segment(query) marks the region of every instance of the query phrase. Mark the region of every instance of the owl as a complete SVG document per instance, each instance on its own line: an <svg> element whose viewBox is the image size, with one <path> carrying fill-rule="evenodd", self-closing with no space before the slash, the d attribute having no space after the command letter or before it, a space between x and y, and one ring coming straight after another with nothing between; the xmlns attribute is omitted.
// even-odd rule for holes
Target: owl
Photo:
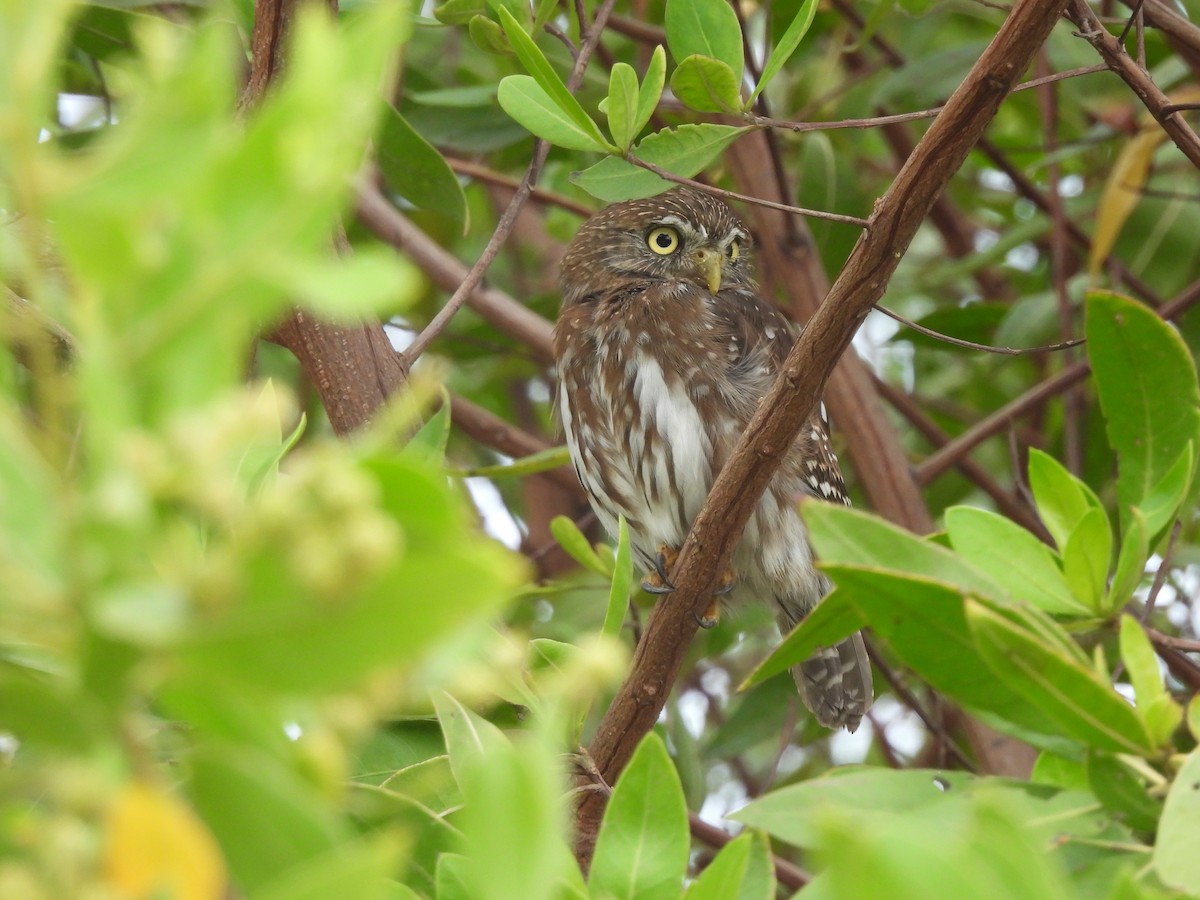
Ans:
<svg viewBox="0 0 1200 900"><path fill-rule="evenodd" d="M681 188L655 198L617 203L585 221L572 242L561 266L562 309L553 334L557 382L555 406L576 472L601 523L615 536L621 515L626 519L635 558L647 572L644 588L657 593L670 592L669 570L714 481L772 383L796 336L795 326L759 294L752 270L752 237L730 208L708 194ZM733 555L732 571L712 586L714 601L699 624L715 625L721 601L750 599L769 604L783 633L790 631L829 592L829 581L816 568L797 502L805 495L846 503L845 486L820 413L804 426L755 510ZM802 700L823 726L854 731L873 700L871 670L861 635L856 633L834 647L822 649L792 670Z"/></svg>

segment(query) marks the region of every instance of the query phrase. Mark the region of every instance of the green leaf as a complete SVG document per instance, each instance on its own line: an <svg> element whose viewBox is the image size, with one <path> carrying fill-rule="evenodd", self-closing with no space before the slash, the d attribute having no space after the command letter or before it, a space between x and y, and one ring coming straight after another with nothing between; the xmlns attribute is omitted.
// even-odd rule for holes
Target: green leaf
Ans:
<svg viewBox="0 0 1200 900"><path fill-rule="evenodd" d="M444 460L451 429L451 405L448 393L443 388L441 404L433 414L408 441L402 452L406 458L440 467Z"/></svg>
<svg viewBox="0 0 1200 900"><path fill-rule="evenodd" d="M1105 600L1105 610L1117 610L1130 601L1134 592L1141 582L1145 573L1145 565L1149 556L1149 539L1144 516L1139 508L1131 507L1125 525L1125 530L1120 547L1116 569Z"/></svg>
<svg viewBox="0 0 1200 900"><path fill-rule="evenodd" d="M606 579L610 579L610 572L582 533L569 517L560 515L555 517L550 524L551 533L564 551L583 567L602 576Z"/></svg>
<svg viewBox="0 0 1200 900"><path fill-rule="evenodd" d="M1156 653L1148 637L1137 620L1127 614L1120 618L1120 651L1134 689L1137 705L1144 717L1157 744L1164 747L1168 744L1182 720L1184 712L1166 689Z"/></svg>
<svg viewBox="0 0 1200 900"><path fill-rule="evenodd" d="M622 151L628 150L641 127L636 128L638 116L639 91L637 75L630 65L618 62L614 65L610 74L609 92L607 99L606 112L613 141Z"/></svg>
<svg viewBox="0 0 1200 900"><path fill-rule="evenodd" d="M330 255L306 260L289 259L281 262L271 274L275 283L299 303L325 319L346 324L358 323L364 315L391 316L411 305L423 288L423 279L415 265L389 248L378 245L365 245L343 256Z"/></svg>
<svg viewBox="0 0 1200 900"><path fill-rule="evenodd" d="M660 46L656 46L652 55L639 90L636 116L633 125L633 137L639 134L649 121L661 97L665 82L665 50Z"/></svg>
<svg viewBox="0 0 1200 900"><path fill-rule="evenodd" d="M510 54L512 50L510 43L506 40L504 32L500 25L486 15L479 14L471 17L468 24L468 33L473 43L480 50L491 55L505 56Z"/></svg>
<svg viewBox="0 0 1200 900"><path fill-rule="evenodd" d="M402 854L396 835L387 835L340 846L328 854L304 861L249 895L250 900L321 900L338 895L366 900L394 900L392 875Z"/></svg>
<svg viewBox="0 0 1200 900"><path fill-rule="evenodd" d="M762 75L749 100L753 102L782 68L795 51L807 33L814 19L818 0L803 0L796 15L772 51L762 71Z"/></svg>
<svg viewBox="0 0 1200 900"><path fill-rule="evenodd" d="M518 57L541 89L568 120L574 123L578 130L592 138L595 145L616 152L603 138L597 126L555 72L545 57L522 26L507 8L499 7L498 13L505 32ZM592 149L585 147L576 149Z"/></svg>
<svg viewBox="0 0 1200 900"><path fill-rule="evenodd" d="M1166 529L1175 519L1180 507L1187 495L1191 486L1194 470L1194 446L1190 441L1176 462L1152 489L1139 506L1145 517L1147 533L1152 541L1157 541Z"/></svg>
<svg viewBox="0 0 1200 900"><path fill-rule="evenodd" d="M995 675L1025 697L1029 704L1057 723L1062 732L1090 746L1115 752L1152 755L1155 745L1143 720L1136 711L1090 668L1063 654L1034 635L976 601L968 600L966 606L967 618L981 654Z"/></svg>
<svg viewBox="0 0 1200 900"><path fill-rule="evenodd" d="M505 77L500 83L497 100L507 114L533 134L555 145L577 150L608 150L609 146L593 123L591 129L580 127L575 119L566 113L561 108L531 76L514 75Z"/></svg>
<svg viewBox="0 0 1200 900"><path fill-rule="evenodd" d="M1073 475L1053 457L1035 448L1029 450L1029 472L1030 484L1040 516L1060 550L1065 547L1068 539L1082 518L1092 509L1103 509L1102 504L1089 487Z"/></svg>
<svg viewBox="0 0 1200 900"><path fill-rule="evenodd" d="M802 513L819 560L824 564L844 564L873 567L894 572L905 577L924 577L1002 602L1009 602L1008 592L997 581L962 557L948 549L922 539L875 516L842 505L813 502L804 504Z"/></svg>
<svg viewBox="0 0 1200 900"><path fill-rule="evenodd" d="M740 897L748 866L753 843L759 839L755 834L747 832L742 834L724 847L684 892L684 900L727 900ZM766 900L774 896L773 892L769 895L760 895Z"/></svg>
<svg viewBox="0 0 1200 900"><path fill-rule="evenodd" d="M1200 832L1200 748L1191 752L1176 777L1168 793L1158 828L1152 863L1163 882L1191 894L1200 893L1200 854L1196 850L1196 837Z"/></svg>
<svg viewBox="0 0 1200 900"><path fill-rule="evenodd" d="M727 146L751 128L709 124L688 124L650 134L634 148L633 155L641 160L655 165L681 177L690 178L711 163ZM618 157L609 157L583 171L571 174L571 180L597 198L611 202L654 196L675 186L672 182Z"/></svg>
<svg viewBox="0 0 1200 900"><path fill-rule="evenodd" d="M389 105L385 111L381 129L376 142L376 159L385 182L394 191L417 207L445 218L457 233L464 233L468 216L465 196L456 176L440 153L414 129L400 113Z"/></svg>
<svg viewBox="0 0 1200 900"><path fill-rule="evenodd" d="M1192 357L1179 332L1141 304L1113 293L1090 292L1087 299L1086 330L1089 354L1110 442L1118 454L1119 473L1117 487L1123 517L1131 506L1144 507L1145 501L1181 458L1189 443L1195 443L1200 435L1200 390Z"/></svg>
<svg viewBox="0 0 1200 900"><path fill-rule="evenodd" d="M499 728L475 714L454 697L443 692L433 695L433 701L443 733L449 757L451 768L461 788L471 776L469 770L474 761L481 759L486 760L490 754L500 752L509 742Z"/></svg>
<svg viewBox="0 0 1200 900"><path fill-rule="evenodd" d="M811 657L818 648L833 646L867 624L867 620L846 594L835 589L819 603L744 680L738 690L744 690L789 669Z"/></svg>
<svg viewBox="0 0 1200 900"><path fill-rule="evenodd" d="M207 745L189 756L190 782L189 791L197 809L217 839L238 884L250 894L310 860L334 852L350 835L314 789L281 766L276 759L242 745L222 744Z"/></svg>
<svg viewBox="0 0 1200 900"><path fill-rule="evenodd" d="M551 749L533 734L526 734L520 749L507 740L491 741L485 754L469 754L463 767L462 787L466 805L455 817L463 832L467 854L466 881L472 886L471 897L481 900L509 900L516 897L545 900L557 895L557 882L566 875L563 864L574 865L562 843L566 817L561 806L562 787L557 783L557 766Z"/></svg>
<svg viewBox="0 0 1200 900"><path fill-rule="evenodd" d="M597 839L588 884L593 896L608 896L622 900L675 900L679 898L687 863L689 841L686 806L679 780L662 740L652 732L644 738L618 781L609 800Z"/></svg>
<svg viewBox="0 0 1200 900"><path fill-rule="evenodd" d="M633 582L633 563L631 553L629 529L622 515L619 520L618 544L607 608L602 630L605 635L616 637L619 633L628 610L629 598Z"/></svg>
<svg viewBox="0 0 1200 900"><path fill-rule="evenodd" d="M446 25L460 25L467 24L473 17L485 14L487 10L487 6L484 0L448 0L434 8L433 14L436 19Z"/></svg>
<svg viewBox="0 0 1200 900"><path fill-rule="evenodd" d="M676 62L694 55L706 56L723 62L740 81L743 69L743 49L741 28L736 14L726 0L668 0L664 17L668 46Z"/></svg>
<svg viewBox="0 0 1200 900"><path fill-rule="evenodd" d="M692 55L680 62L671 77L671 87L677 98L692 109L705 112L737 113L741 111L740 85L737 75L723 62L706 56Z"/></svg>
<svg viewBox="0 0 1200 900"><path fill-rule="evenodd" d="M846 599L857 608L862 619L870 622L876 636L902 663L918 672L932 687L973 708L986 711L1033 734L1050 737L1059 733L1053 721L980 663L979 654L967 623L963 598L955 588L921 578L844 565L824 567Z"/></svg>
<svg viewBox="0 0 1200 900"><path fill-rule="evenodd" d="M1068 539L1062 553L1064 575L1074 595L1098 612L1103 613L1106 593L1106 584L1112 549L1112 532L1107 516L1102 509L1091 509L1078 523Z"/></svg>
<svg viewBox="0 0 1200 900"><path fill-rule="evenodd" d="M548 471L558 468L571 465L569 451L566 446L562 445L534 453L514 460L510 463L453 470L452 474L461 478L480 477L520 477Z"/></svg>
<svg viewBox="0 0 1200 900"><path fill-rule="evenodd" d="M1153 832L1157 827L1163 804L1147 795L1146 787L1130 768L1117 757L1107 753L1093 750L1088 753L1086 767L1091 790L1107 809L1138 831Z"/></svg>
<svg viewBox="0 0 1200 900"><path fill-rule="evenodd" d="M468 875L469 861L465 856L451 853L443 853L438 857L436 865L436 900L474 900Z"/></svg>
<svg viewBox="0 0 1200 900"><path fill-rule="evenodd" d="M969 507L955 507L946 511L945 520L953 548L971 563L1009 591L1014 600L1029 602L1051 614L1087 615L1092 610L1073 595L1052 552L1032 534L1006 518L987 511Z"/></svg>

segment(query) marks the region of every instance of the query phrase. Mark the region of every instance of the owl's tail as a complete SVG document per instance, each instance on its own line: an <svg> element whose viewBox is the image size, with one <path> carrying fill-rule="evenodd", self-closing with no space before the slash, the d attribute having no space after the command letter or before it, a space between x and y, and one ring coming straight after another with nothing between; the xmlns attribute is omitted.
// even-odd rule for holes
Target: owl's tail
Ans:
<svg viewBox="0 0 1200 900"><path fill-rule="evenodd" d="M822 648L807 660L791 669L802 700L821 725L834 729L842 727L854 733L873 700L873 692L871 666L861 634L857 632L831 648Z"/></svg>

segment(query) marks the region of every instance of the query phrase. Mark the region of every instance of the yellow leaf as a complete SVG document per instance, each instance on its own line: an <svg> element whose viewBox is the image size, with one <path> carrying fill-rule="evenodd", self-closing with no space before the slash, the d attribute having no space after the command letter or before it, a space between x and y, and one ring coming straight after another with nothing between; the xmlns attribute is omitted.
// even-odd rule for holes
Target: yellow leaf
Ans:
<svg viewBox="0 0 1200 900"><path fill-rule="evenodd" d="M1088 264L1089 275L1094 280L1109 255L1125 223L1140 199L1148 178L1154 152L1166 139L1166 134L1152 117L1148 115L1142 117L1139 132L1120 152L1106 181L1096 212L1096 226L1092 241ZM1170 99L1175 103L1190 103L1200 101L1200 88L1190 85L1172 93Z"/></svg>
<svg viewBox="0 0 1200 900"><path fill-rule="evenodd" d="M155 785L142 782L130 782L120 791L108 814L104 868L106 880L119 896L133 898L169 898L173 900L217 900L225 896L226 876L224 861L216 841L190 808L176 797Z"/></svg>

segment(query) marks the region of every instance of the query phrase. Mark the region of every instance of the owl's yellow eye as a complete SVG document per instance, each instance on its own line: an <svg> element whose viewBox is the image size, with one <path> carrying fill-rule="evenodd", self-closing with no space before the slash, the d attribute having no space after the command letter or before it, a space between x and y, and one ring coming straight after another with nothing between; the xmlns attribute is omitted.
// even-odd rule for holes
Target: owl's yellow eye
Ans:
<svg viewBox="0 0 1200 900"><path fill-rule="evenodd" d="M740 249L737 240L733 240L728 246L726 252L730 261L738 260L740 253Z"/></svg>
<svg viewBox="0 0 1200 900"><path fill-rule="evenodd" d="M661 255L667 255L673 253L679 246L680 241L678 232L674 228L666 227L659 227L650 231L647 237L647 244L652 251Z"/></svg>

